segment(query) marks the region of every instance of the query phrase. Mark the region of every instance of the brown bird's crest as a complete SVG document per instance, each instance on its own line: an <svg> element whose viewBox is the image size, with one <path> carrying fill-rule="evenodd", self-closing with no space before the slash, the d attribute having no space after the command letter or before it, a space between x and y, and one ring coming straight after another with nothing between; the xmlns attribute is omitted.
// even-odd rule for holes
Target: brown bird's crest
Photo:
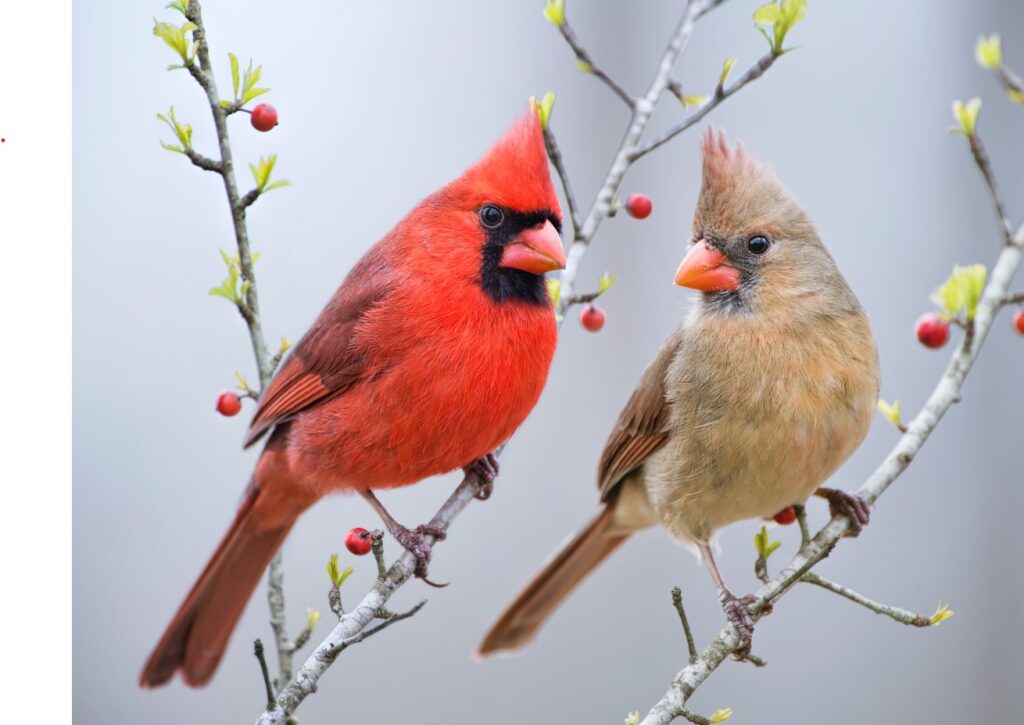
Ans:
<svg viewBox="0 0 1024 725"><path fill-rule="evenodd" d="M801 213L795 202L768 167L764 166L748 153L742 142L732 146L722 130L709 127L702 138L703 168L702 186L695 216L695 223L699 230L712 230L721 237L745 232L749 227L760 225L762 230L771 232L782 212Z"/></svg>

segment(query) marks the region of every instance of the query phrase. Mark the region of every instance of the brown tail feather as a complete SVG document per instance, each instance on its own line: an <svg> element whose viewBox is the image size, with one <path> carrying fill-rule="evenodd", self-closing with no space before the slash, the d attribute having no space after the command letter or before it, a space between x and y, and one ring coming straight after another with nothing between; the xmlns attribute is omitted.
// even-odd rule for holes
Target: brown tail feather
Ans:
<svg viewBox="0 0 1024 725"><path fill-rule="evenodd" d="M530 642L553 612L578 584L630 535L617 528L613 531L614 506L608 505L567 544L556 553L554 557L507 608L485 636L477 651L478 655L485 656L501 651L515 650Z"/></svg>
<svg viewBox="0 0 1024 725"><path fill-rule="evenodd" d="M282 497L262 495L262 491L252 486L229 529L147 661L140 678L140 685L147 689L165 684L179 669L186 684L195 687L205 685L213 675L223 655L232 632L261 576L305 506L292 511L281 512Z"/></svg>

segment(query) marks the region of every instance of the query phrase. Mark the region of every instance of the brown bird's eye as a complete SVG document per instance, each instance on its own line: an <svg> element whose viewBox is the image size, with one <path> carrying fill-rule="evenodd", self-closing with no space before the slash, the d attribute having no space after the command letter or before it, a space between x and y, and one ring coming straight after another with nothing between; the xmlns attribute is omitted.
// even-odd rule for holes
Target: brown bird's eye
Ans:
<svg viewBox="0 0 1024 725"><path fill-rule="evenodd" d="M501 209L493 205L485 205L480 210L479 214L481 221L485 227L492 229L496 228L503 223L505 216Z"/></svg>
<svg viewBox="0 0 1024 725"><path fill-rule="evenodd" d="M755 254L760 255L767 251L770 245L769 240L763 236L755 236L748 240L747 246L749 251Z"/></svg>

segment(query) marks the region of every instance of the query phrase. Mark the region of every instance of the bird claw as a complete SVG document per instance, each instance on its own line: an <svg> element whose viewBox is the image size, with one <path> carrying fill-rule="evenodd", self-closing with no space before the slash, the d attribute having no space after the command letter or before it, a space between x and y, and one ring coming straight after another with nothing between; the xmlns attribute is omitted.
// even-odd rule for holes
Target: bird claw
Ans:
<svg viewBox="0 0 1024 725"><path fill-rule="evenodd" d="M738 661L746 660L751 651L752 639L754 628L754 621L748 607L756 601L756 597L749 595L738 598L730 593L726 592L721 595L722 608L731 624L736 628L739 635L739 642L733 652L733 657Z"/></svg>
<svg viewBox="0 0 1024 725"><path fill-rule="evenodd" d="M828 501L831 515L835 517L846 517L850 524L845 536L850 537L857 537L870 520L870 509L868 504L863 498L856 494L851 494L841 490L821 487L818 494Z"/></svg>
<svg viewBox="0 0 1024 725"><path fill-rule="evenodd" d="M497 458L493 453L489 453L473 462L463 468L465 475L476 474L480 479L475 498L482 501L489 499L493 491L493 484L495 479L498 475L500 470Z"/></svg>
<svg viewBox="0 0 1024 725"><path fill-rule="evenodd" d="M398 543L415 557L416 561L415 576L431 586L441 588L449 585L447 583L439 584L432 581L428 578L428 567L432 557L432 544L425 538L430 535L437 541L443 541L446 537L446 532L442 529L428 525L421 525L411 530L401 526L391 532Z"/></svg>

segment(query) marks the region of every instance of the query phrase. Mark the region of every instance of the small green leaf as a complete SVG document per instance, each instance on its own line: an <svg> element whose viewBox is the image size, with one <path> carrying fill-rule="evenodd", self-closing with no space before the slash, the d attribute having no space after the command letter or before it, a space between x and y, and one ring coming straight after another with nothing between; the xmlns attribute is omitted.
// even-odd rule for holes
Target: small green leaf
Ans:
<svg viewBox="0 0 1024 725"><path fill-rule="evenodd" d="M577 60L575 65L577 69L583 72L589 73L593 71L593 67L588 63L582 60Z"/></svg>
<svg viewBox="0 0 1024 725"><path fill-rule="evenodd" d="M275 189L291 185L291 182L287 180L281 180L275 182L268 185L263 189L263 193L266 193Z"/></svg>
<svg viewBox="0 0 1024 725"><path fill-rule="evenodd" d="M229 57L233 87L233 98L237 100L239 88L239 65L237 57L232 53L228 52Z"/></svg>
<svg viewBox="0 0 1024 725"><path fill-rule="evenodd" d="M182 154L186 153L181 147L168 144L161 140L160 143L163 148L170 151Z"/></svg>
<svg viewBox="0 0 1024 725"><path fill-rule="evenodd" d="M243 75L241 87L241 96L240 101L243 106L251 100L269 91L267 88L257 88L256 85L260 79L262 71L262 66L257 66L254 70L251 58Z"/></svg>
<svg viewBox="0 0 1024 725"><path fill-rule="evenodd" d="M971 321L975 315L984 288L987 272L986 267L980 263L965 267L955 265L953 273L945 283L933 292L931 299L940 309L944 317L948 319L954 319L963 311L966 321Z"/></svg>
<svg viewBox="0 0 1024 725"><path fill-rule="evenodd" d="M953 611L949 609L948 605L944 605L940 603L935 613L929 618L929 626L937 626L954 615Z"/></svg>
<svg viewBox="0 0 1024 725"><path fill-rule="evenodd" d="M185 36L198 29L194 23L187 22L179 26L170 23L154 21L153 34L163 39L166 44L180 56L183 64L187 65L191 63L194 57L194 49L191 39Z"/></svg>
<svg viewBox="0 0 1024 725"><path fill-rule="evenodd" d="M979 65L989 70L997 70L1003 63L1002 57L1001 40L999 34L993 34L987 37L982 36L978 41L975 47L975 56Z"/></svg>
<svg viewBox="0 0 1024 725"><path fill-rule="evenodd" d="M263 192L268 190L267 188L271 174L276 163L276 154L270 154L265 158L261 156L257 164L248 164L253 175L258 191ZM280 185L281 181L276 184Z"/></svg>
<svg viewBox="0 0 1024 725"><path fill-rule="evenodd" d="M554 306L557 306L560 298L561 282L556 279L547 279L546 282L547 290Z"/></svg>
<svg viewBox="0 0 1024 725"><path fill-rule="evenodd" d="M161 145L170 150L176 150L183 153L191 149L192 126L188 124L180 124L176 118L173 107L170 107L167 117L162 114L157 114L157 118L165 123L174 133L184 150L169 146L161 141Z"/></svg>
<svg viewBox="0 0 1024 725"><path fill-rule="evenodd" d="M338 554L332 554L327 565L327 570L330 580L335 587L340 587L353 571L353 567L348 567L341 571L338 560Z"/></svg>
<svg viewBox="0 0 1024 725"><path fill-rule="evenodd" d="M713 725L724 722L732 716L733 712L732 708L725 708L716 710L712 713L708 720Z"/></svg>
<svg viewBox="0 0 1024 725"><path fill-rule="evenodd" d="M625 725L639 725L640 721L639 715L639 711L635 711L627 714L626 718L624 720Z"/></svg>
<svg viewBox="0 0 1024 725"><path fill-rule="evenodd" d="M794 26L807 16L807 7L806 0L779 0L762 6L755 11L754 18L755 23L772 27L774 37L770 36L764 28L758 27L768 41L773 53L777 56L787 52L783 47L786 36Z"/></svg>
<svg viewBox="0 0 1024 725"><path fill-rule="evenodd" d="M267 88L253 88L247 91L246 91L241 100L243 105L247 103L257 97L266 93L271 89Z"/></svg>
<svg viewBox="0 0 1024 725"><path fill-rule="evenodd" d="M310 631L314 629L320 618L320 613L318 610L311 608L307 608L306 612L307 614L306 629Z"/></svg>
<svg viewBox="0 0 1024 725"><path fill-rule="evenodd" d="M880 399L877 403L877 409L885 418L897 428L901 428L902 424L901 419L901 405L899 400L894 400L892 404Z"/></svg>
<svg viewBox="0 0 1024 725"><path fill-rule="evenodd" d="M681 101L685 107L694 106L700 106L708 101L709 97L705 95L684 95L681 99Z"/></svg>
<svg viewBox="0 0 1024 725"><path fill-rule="evenodd" d="M736 57L727 57L724 62L719 81L719 86L723 88L736 61Z"/></svg>
<svg viewBox="0 0 1024 725"><path fill-rule="evenodd" d="M235 373L236 389L244 393L248 393L252 392L247 380L243 374L237 371Z"/></svg>
<svg viewBox="0 0 1024 725"><path fill-rule="evenodd" d="M286 337L282 336L279 348L278 354L283 356L291 347L291 342Z"/></svg>
<svg viewBox="0 0 1024 725"><path fill-rule="evenodd" d="M561 27L565 21L565 0L549 0L543 11L544 17L550 22L557 27Z"/></svg>
<svg viewBox="0 0 1024 725"><path fill-rule="evenodd" d="M980 98L975 97L971 99L965 104L959 100L954 101L953 106L953 114L960 127L952 129L954 133L959 133L966 136L970 136L975 133L978 117L982 103Z"/></svg>
<svg viewBox="0 0 1024 725"><path fill-rule="evenodd" d="M187 16L187 9L189 4L189 0L174 0L164 7L169 9L173 9L179 11L183 16Z"/></svg>
<svg viewBox="0 0 1024 725"><path fill-rule="evenodd" d="M755 12L753 18L756 23L774 25L781 17L781 11L778 5L774 1L758 8Z"/></svg>
<svg viewBox="0 0 1024 725"><path fill-rule="evenodd" d="M237 293L233 285L229 286L227 281L219 287L211 288L209 291L209 295L214 296L220 296L236 304L238 301Z"/></svg>
<svg viewBox="0 0 1024 725"><path fill-rule="evenodd" d="M602 294L614 285L617 279L617 275L605 273L602 276L599 281L599 294Z"/></svg>
<svg viewBox="0 0 1024 725"><path fill-rule="evenodd" d="M760 532L756 534L754 538L755 549L760 557L766 560L781 546L781 541L770 542L766 527L763 526Z"/></svg>
<svg viewBox="0 0 1024 725"><path fill-rule="evenodd" d="M1013 89L1008 89L1007 94L1011 101L1020 104L1024 104L1024 92Z"/></svg>
<svg viewBox="0 0 1024 725"><path fill-rule="evenodd" d="M536 97L531 97L531 106L535 107L542 129L547 129L551 114L556 98L555 93L548 91L538 103Z"/></svg>

